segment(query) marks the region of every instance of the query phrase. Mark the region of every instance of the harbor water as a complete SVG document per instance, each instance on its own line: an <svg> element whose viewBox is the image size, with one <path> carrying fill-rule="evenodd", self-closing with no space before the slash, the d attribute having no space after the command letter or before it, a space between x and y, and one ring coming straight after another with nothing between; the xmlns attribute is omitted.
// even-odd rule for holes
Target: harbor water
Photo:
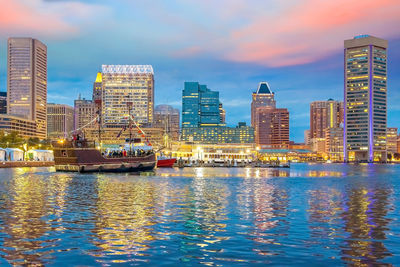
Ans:
<svg viewBox="0 0 400 267"><path fill-rule="evenodd" d="M151 173L133 174L87 174L55 172L53 168L26 168L0 169L0 265L21 265L30 264L54 266L72 265L99 266L117 265L184 266L217 266L308 265L397 265L400 261L400 165L292 164L290 169L226 168L210 168L158 169Z"/></svg>

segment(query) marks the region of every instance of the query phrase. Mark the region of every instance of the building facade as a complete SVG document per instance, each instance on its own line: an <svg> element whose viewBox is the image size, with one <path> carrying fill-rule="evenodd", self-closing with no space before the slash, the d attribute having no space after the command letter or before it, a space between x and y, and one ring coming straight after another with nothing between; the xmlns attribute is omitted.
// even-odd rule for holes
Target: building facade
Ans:
<svg viewBox="0 0 400 267"><path fill-rule="evenodd" d="M349 40L344 41L345 62L344 63L345 85L344 100L345 104L344 151L345 161L386 161L386 140L387 118L387 53L388 41L368 35L362 35Z"/></svg>
<svg viewBox="0 0 400 267"><path fill-rule="evenodd" d="M165 131L169 136L173 140L179 140L180 128L180 117L179 110L172 107L173 106L167 105L158 105L155 107L154 114L154 122L153 124L154 128L160 128L165 130Z"/></svg>
<svg viewBox="0 0 400 267"><path fill-rule="evenodd" d="M241 123L236 127L216 126L204 127L200 127L194 128L192 127L182 128L182 140L184 141L197 142L207 144L218 144L233 143L237 144L244 143L254 143L254 128L246 125L246 124Z"/></svg>
<svg viewBox="0 0 400 267"><path fill-rule="evenodd" d="M0 92L0 114L7 114L7 93L5 92Z"/></svg>
<svg viewBox="0 0 400 267"><path fill-rule="evenodd" d="M98 100L102 100L102 73L98 71L95 82L93 84L93 93L92 100L94 101Z"/></svg>
<svg viewBox="0 0 400 267"><path fill-rule="evenodd" d="M343 127L338 127L328 128L326 132L326 146L325 151L327 155L328 158L333 162L343 162L344 158L343 149Z"/></svg>
<svg viewBox="0 0 400 267"><path fill-rule="evenodd" d="M49 138L67 138L71 134L74 129L74 108L68 105L63 104L59 104L47 103L47 124L48 122L47 129Z"/></svg>
<svg viewBox="0 0 400 267"><path fill-rule="evenodd" d="M153 122L154 104L154 74L152 66L148 65L102 65L102 124L106 127L120 127L128 123L129 110L135 121L141 124L150 124Z"/></svg>
<svg viewBox="0 0 400 267"><path fill-rule="evenodd" d="M8 45L7 74L7 114L14 115L36 122L36 136L43 139L46 138L47 132L47 47L41 42L35 39L29 38L8 38Z"/></svg>
<svg viewBox="0 0 400 267"><path fill-rule="evenodd" d="M97 115L96 113L95 104L92 100L86 100L85 98L81 99L80 96L78 99L74 101L74 130L79 130L85 128L91 128L95 127L96 123L95 119Z"/></svg>
<svg viewBox="0 0 400 267"><path fill-rule="evenodd" d="M182 95L182 128L214 127L225 126L225 124L221 122L219 92L208 89L206 85L201 85L197 82L184 82L184 89Z"/></svg>
<svg viewBox="0 0 400 267"><path fill-rule="evenodd" d="M344 107L343 102L335 101L331 99L325 101L315 101L310 104L310 138L325 138L327 129L330 128L334 128L338 127L343 123L344 111Z"/></svg>
<svg viewBox="0 0 400 267"><path fill-rule="evenodd" d="M392 158L394 154L397 153L397 144L398 132L398 128L392 127L391 128L387 128L387 139L386 137L387 143L387 153L391 154Z"/></svg>
<svg viewBox="0 0 400 267"><path fill-rule="evenodd" d="M266 82L260 82L257 91L252 93L251 112L251 126L255 128L256 116L256 114L257 108L262 107L270 107L275 108L276 106L276 102L274 98L274 94L271 90L269 84Z"/></svg>
<svg viewBox="0 0 400 267"><path fill-rule="evenodd" d="M2 130L6 132L13 132L13 131L17 132L20 137L24 138L33 138L38 137L37 135L36 128L36 124L34 121L26 119L16 116L4 114L0 114L0 130Z"/></svg>
<svg viewBox="0 0 400 267"><path fill-rule="evenodd" d="M256 113L255 126L255 141L257 145L263 148L281 148L289 146L289 112L286 108L258 107Z"/></svg>

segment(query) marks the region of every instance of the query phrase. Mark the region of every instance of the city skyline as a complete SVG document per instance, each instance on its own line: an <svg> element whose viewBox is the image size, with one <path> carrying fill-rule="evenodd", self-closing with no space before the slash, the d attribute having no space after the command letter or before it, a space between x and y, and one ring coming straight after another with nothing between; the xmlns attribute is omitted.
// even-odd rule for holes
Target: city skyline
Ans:
<svg viewBox="0 0 400 267"><path fill-rule="evenodd" d="M180 96L184 81L201 81L220 93L220 98L226 110L227 125L234 126L239 121L245 121L250 125L250 113L251 93L256 90L260 81L267 81L281 106L289 109L292 141L303 141L303 133L309 126L308 104L313 101L331 99L343 101L343 41L361 33L365 33L389 40L388 57L388 127L399 127L400 108L396 105L400 100L400 31L394 27L399 20L395 15L400 6L394 1L387 1L378 6L371 0L361 8L361 15L351 18L349 13L355 5L355 1L350 1L325 4L313 1L300 1L295 5L280 4L276 3L245 5L243 1L230 1L226 11L222 12L223 4L218 4L210 15L213 20L204 23L198 16L180 15L178 11L198 7L200 12L210 5L207 1L201 4L172 2L171 6L166 6L159 2L154 3L166 9L158 12L171 12L170 21L164 24L157 20L151 26L148 21L156 16L145 3L135 3L146 13L134 19L127 18L127 13L134 11L135 6L123 1L111 5L103 1L75 1L34 1L30 3L14 1L8 12L21 14L28 9L32 13L20 22L10 19L5 10L0 11L6 27L0 27L0 91L6 91L6 41L8 37L25 36L39 39L48 46L48 102L72 104L80 92L88 100L92 94L93 82L102 64L152 64L155 74L155 104L169 104L181 110ZM263 19L268 22L260 12L253 12L261 5L270 6L272 18L293 14L279 29L286 27L286 34L281 34L272 27L283 20L275 22L263 32ZM319 27L314 22L303 19L313 10L310 6L314 2L322 15L330 8L341 8L343 14L337 17L322 18ZM102 18L115 19L112 25L105 26L106 33L100 32L97 24ZM184 19L197 30L192 33L177 24ZM152 29L164 25L165 32L172 32L171 37ZM242 43L236 40L240 36L253 40L251 44ZM293 46L293 50L287 50L295 37L301 47ZM217 32L223 31L219 46L215 44ZM301 19L297 26L287 28L295 18ZM289 11L296 8L301 8L296 16ZM44 18L55 23L47 25L43 22ZM79 15L72 12L77 8L81 8ZM282 51L278 51L276 43L282 46ZM123 35L128 28L132 34ZM48 15L52 11L60 17ZM232 58L233 51L237 54L238 58ZM117 12L121 12L120 18L115 18ZM194 36L193 40L183 42L179 41L189 39ZM220 18L216 18L216 14L225 14ZM368 21L358 22L367 17ZM198 44L196 49L191 42ZM97 11L100 16L93 17ZM179 35L181 39L172 40ZM306 27L311 22L310 30ZM231 40L234 47L228 44Z"/></svg>

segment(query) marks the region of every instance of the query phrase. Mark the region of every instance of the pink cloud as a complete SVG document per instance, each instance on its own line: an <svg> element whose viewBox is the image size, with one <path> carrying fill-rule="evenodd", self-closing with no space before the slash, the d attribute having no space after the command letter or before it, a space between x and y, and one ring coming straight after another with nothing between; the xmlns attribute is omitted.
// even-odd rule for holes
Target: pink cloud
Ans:
<svg viewBox="0 0 400 267"><path fill-rule="evenodd" d="M309 63L324 57L334 52L339 52L343 45L343 40L362 33L370 34L385 38L400 35L400 30L397 26L400 22L400 2L396 0L365 0L361 1L355 0L337 0L333 1L311 0L304 0L295 5L287 7L281 12L273 16L267 16L258 18L245 27L232 31L228 41L233 44L228 50L224 57L230 60L241 62L252 62L269 66L283 66Z"/></svg>
<svg viewBox="0 0 400 267"><path fill-rule="evenodd" d="M0 36L4 37L21 35L42 37L59 38L63 38L79 33L78 23L82 22L102 13L105 9L96 5L91 5L79 2L60 1L58 2L46 2L42 0L0 0Z"/></svg>

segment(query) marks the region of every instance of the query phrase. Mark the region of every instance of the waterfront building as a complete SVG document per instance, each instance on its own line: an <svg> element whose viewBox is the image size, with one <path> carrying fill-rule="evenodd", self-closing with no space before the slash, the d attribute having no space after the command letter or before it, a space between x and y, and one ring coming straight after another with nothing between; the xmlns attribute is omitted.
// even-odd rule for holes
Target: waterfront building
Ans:
<svg viewBox="0 0 400 267"><path fill-rule="evenodd" d="M93 84L93 94L92 99L95 103L96 100L102 100L102 73L98 71L95 82Z"/></svg>
<svg viewBox="0 0 400 267"><path fill-rule="evenodd" d="M23 138L33 138L38 137L36 130L36 122L31 120L12 115L2 114L0 116L0 130L2 130L9 133L14 131L18 133L18 135L22 137Z"/></svg>
<svg viewBox="0 0 400 267"><path fill-rule="evenodd" d="M154 73L151 65L102 65L102 124L106 127L120 127L126 125L128 121L129 110L135 121L141 124L150 124L153 122L154 104Z"/></svg>
<svg viewBox="0 0 400 267"><path fill-rule="evenodd" d="M344 111L344 107L343 102L335 101L332 99L325 101L315 101L310 104L310 142L313 144L312 149L315 152L324 154L328 152L326 149L327 145L327 133L330 128L336 128L340 126L343 122Z"/></svg>
<svg viewBox="0 0 400 267"><path fill-rule="evenodd" d="M289 112L286 108L260 107L256 110L255 128L255 141L258 146L265 148L277 148L288 147L289 143Z"/></svg>
<svg viewBox="0 0 400 267"><path fill-rule="evenodd" d="M224 108L223 109L223 105L220 101L219 105L219 109L220 121L221 124L225 124L226 122L226 112Z"/></svg>
<svg viewBox="0 0 400 267"><path fill-rule="evenodd" d="M63 104L59 104L47 103L47 124L48 122L47 129L49 138L57 138L62 137L66 138L70 135L74 128L74 108L68 105Z"/></svg>
<svg viewBox="0 0 400 267"><path fill-rule="evenodd" d="M36 122L36 137L44 139L47 134L47 82L47 46L38 40L30 38L8 38L7 82L7 114L12 115Z"/></svg>
<svg viewBox="0 0 400 267"><path fill-rule="evenodd" d="M304 142L306 145L310 145L311 144L310 131L309 129L308 129L304 131Z"/></svg>
<svg viewBox="0 0 400 267"><path fill-rule="evenodd" d="M253 92L252 96L251 109L251 126L256 129L256 114L257 108L262 107L270 107L275 108L276 106L276 102L274 98L274 94L271 90L269 84L266 82L260 82L256 91L257 92Z"/></svg>
<svg viewBox="0 0 400 267"><path fill-rule="evenodd" d="M85 130L87 128L91 128L95 127L96 121L94 120L97 116L96 112L95 103L91 100L86 100L85 98L81 99L80 95L77 100L74 101L74 130L82 129L84 126Z"/></svg>
<svg viewBox="0 0 400 267"><path fill-rule="evenodd" d="M7 114L7 93L5 92L0 92L0 114Z"/></svg>
<svg viewBox="0 0 400 267"><path fill-rule="evenodd" d="M165 131L172 140L177 140L179 139L180 129L180 117L179 110L172 107L173 106L167 105L157 105L154 110L154 120L153 127L156 128L161 128L165 130Z"/></svg>
<svg viewBox="0 0 400 267"><path fill-rule="evenodd" d="M225 126L225 124L221 122L219 92L210 90L206 85L201 85L197 82L184 82L184 89L182 93L182 128L214 127Z"/></svg>
<svg viewBox="0 0 400 267"><path fill-rule="evenodd" d="M200 127L194 128L192 127L182 128L182 140L185 141L196 142L208 144L236 143L254 143L254 128L246 125L245 123L239 123L237 127L216 126L212 127Z"/></svg>
<svg viewBox="0 0 400 267"><path fill-rule="evenodd" d="M196 144L183 142L179 142L174 144L170 150L165 150L164 153L173 157L184 160L189 161L195 161L199 160L208 163L214 162L219 163L231 161L242 162L250 162L256 159L256 148L254 144L238 144L234 143L224 144Z"/></svg>
<svg viewBox="0 0 400 267"><path fill-rule="evenodd" d="M386 161L386 139L387 117L387 53L388 41L368 35L361 35L349 40L344 40L344 51L345 55L344 70L345 78L344 99L345 105L344 148L344 156L346 161Z"/></svg>
<svg viewBox="0 0 400 267"><path fill-rule="evenodd" d="M325 151L327 155L328 158L333 162L343 162L344 159L343 154L343 123L342 125L338 127L328 128L326 132L326 146Z"/></svg>
<svg viewBox="0 0 400 267"><path fill-rule="evenodd" d="M397 154L397 144L398 132L398 128L392 127L391 128L387 128L387 138L386 136L387 144L387 153L389 154L393 157L396 152Z"/></svg>

